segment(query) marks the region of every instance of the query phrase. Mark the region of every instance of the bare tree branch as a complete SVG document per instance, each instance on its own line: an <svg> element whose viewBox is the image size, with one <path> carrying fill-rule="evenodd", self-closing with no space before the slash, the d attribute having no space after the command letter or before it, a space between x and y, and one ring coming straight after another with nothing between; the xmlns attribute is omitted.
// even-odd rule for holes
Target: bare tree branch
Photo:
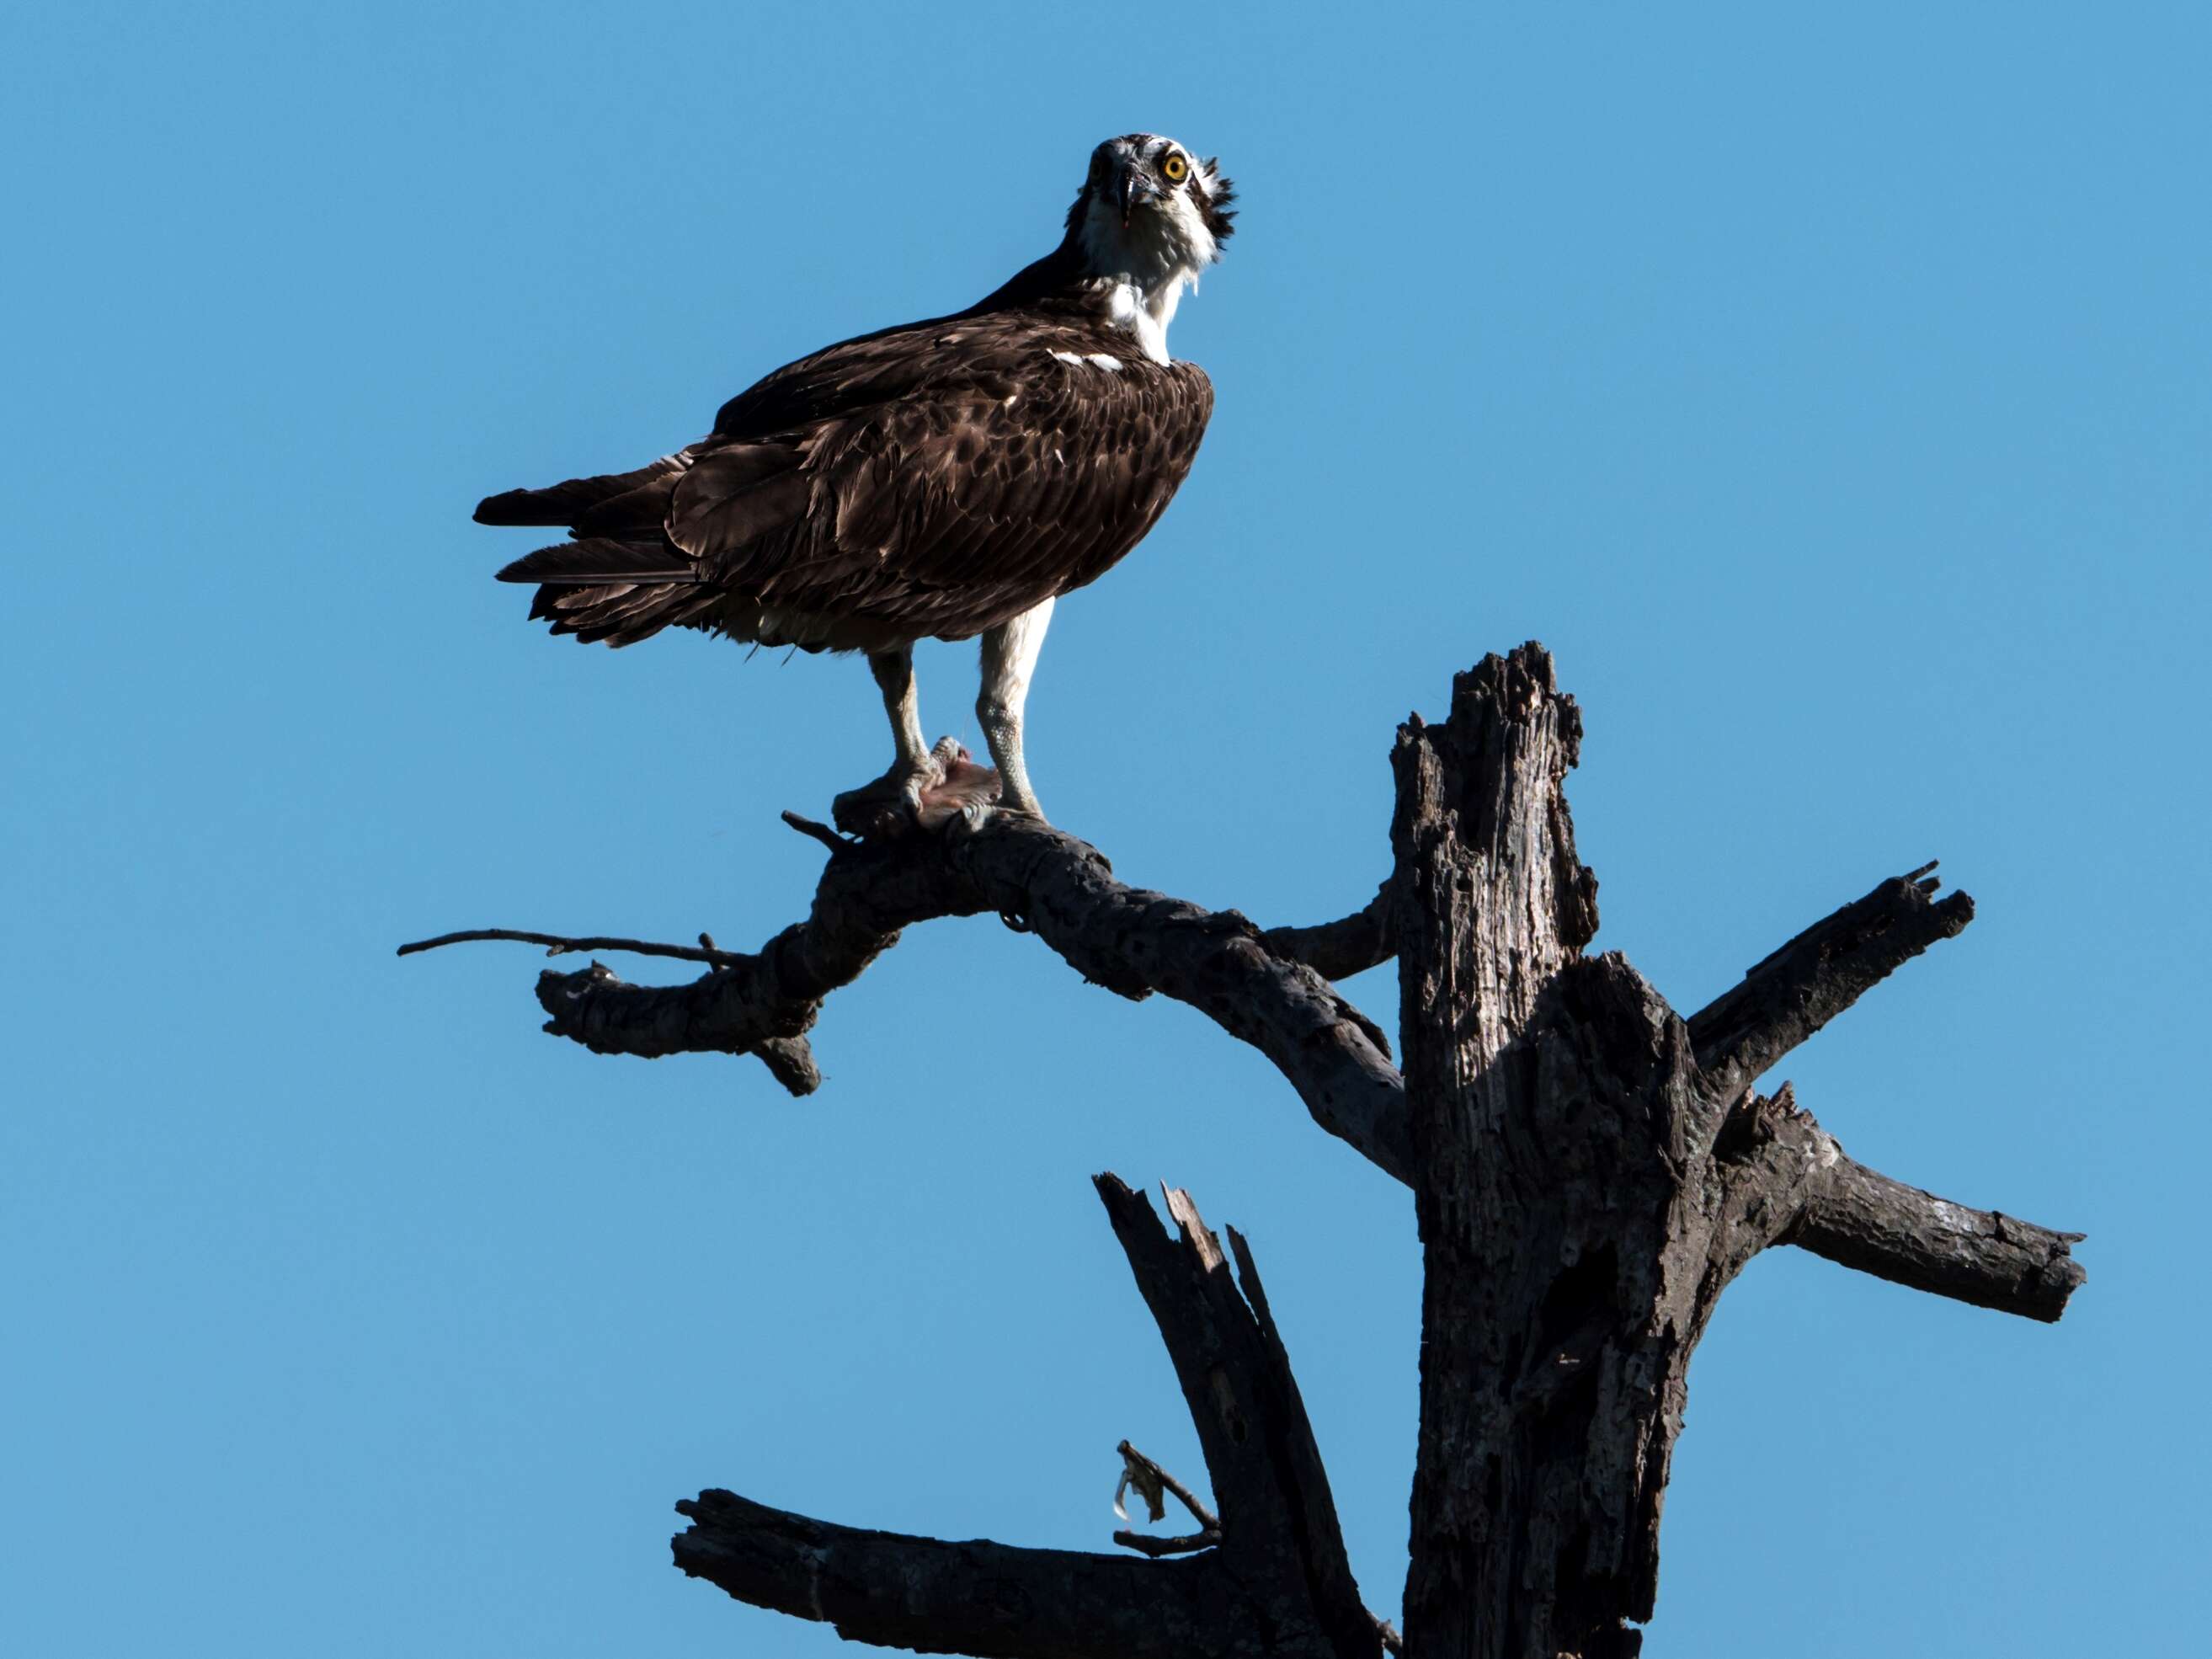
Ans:
<svg viewBox="0 0 2212 1659"><path fill-rule="evenodd" d="M2009 1216L1953 1204L1851 1161L1831 1139L1832 1154L1807 1193L1802 1215L1788 1241L1838 1263L1917 1290L2047 1322L2058 1321L2073 1291L2086 1281L2086 1271L2070 1256L2070 1247L2087 1235L2049 1230Z"/></svg>
<svg viewBox="0 0 2212 1659"><path fill-rule="evenodd" d="M522 942L546 946L549 957L591 951L618 951L631 954L709 963L719 967L742 967L752 959L717 949L710 935L702 932L698 948L609 936L570 937L510 929L475 929L453 933L399 946L396 954L403 957L461 943L490 941ZM817 1090L823 1079L805 1036L795 1034L765 1037L750 1046L733 1048L731 1053L754 1054L791 1096L802 1097ZM595 982L620 982L596 963L578 975L542 975L541 988L545 978Z"/></svg>
<svg viewBox="0 0 2212 1659"><path fill-rule="evenodd" d="M753 955L723 951L714 971L688 984L667 987L631 987L597 963L578 973L542 973L537 995L550 1018L546 1029L600 1053L653 1057L681 1052L748 1052L767 1038L800 1036L811 1028L825 996L858 976L912 922L942 915L976 914L987 906L956 874L940 851L917 839L903 846L841 848L823 868L808 919L781 930Z"/></svg>
<svg viewBox="0 0 2212 1659"><path fill-rule="evenodd" d="M1022 1548L984 1541L955 1542L842 1526L774 1509L712 1489L676 1505L693 1523L672 1541L676 1565L688 1575L710 1581L739 1601L804 1619L830 1623L848 1641L999 1659L1181 1659L1192 1654L1257 1655L1255 1634L1204 1561L1158 1563L1102 1553Z"/></svg>
<svg viewBox="0 0 2212 1659"><path fill-rule="evenodd" d="M1689 1019L1689 1028L1701 1064L1724 1094L1750 1083L1898 968L1936 943L1960 933L1974 917L1973 901L1961 890L1937 902L1932 862L1906 876L1893 878L1808 928L1747 971L1744 980Z"/></svg>
<svg viewBox="0 0 2212 1659"><path fill-rule="evenodd" d="M683 1052L757 1053L767 1041L798 1039L811 1029L828 994L855 978L910 925L942 916L997 914L1031 932L1087 978L1133 1000L1158 992L1195 1008L1263 1053L1284 1073L1316 1121L1401 1181L1408 1170L1400 1082L1382 1032L1310 966L1270 949L1262 933L1235 911L1218 912L1118 882L1103 856L1079 840L1034 821L1000 816L975 832L914 836L876 847L839 843L823 872L808 919L777 933L756 955L659 946L648 952L713 961L714 971L686 985L631 986L597 963L579 972L541 974L536 994L549 1018L545 1030L601 1053L653 1057ZM567 945L558 936L486 930L465 937L506 937ZM605 941L602 948L633 948L635 942Z"/></svg>
<svg viewBox="0 0 2212 1659"><path fill-rule="evenodd" d="M1277 927L1260 934L1261 943L1273 954L1306 963L1329 981L1343 980L1392 959L1395 950L1391 933L1389 890L1386 880L1369 903L1360 910L1334 921L1308 927Z"/></svg>

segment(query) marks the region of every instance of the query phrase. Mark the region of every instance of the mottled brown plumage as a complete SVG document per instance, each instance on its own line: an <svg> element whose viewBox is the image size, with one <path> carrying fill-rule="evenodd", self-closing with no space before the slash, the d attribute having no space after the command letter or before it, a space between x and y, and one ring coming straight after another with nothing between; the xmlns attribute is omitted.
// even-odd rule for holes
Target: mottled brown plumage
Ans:
<svg viewBox="0 0 2212 1659"><path fill-rule="evenodd" d="M1002 292L965 313L896 327L832 346L779 369L723 406L711 435L643 470L491 497L477 510L481 523L569 525L576 539L526 557L501 572L503 580L544 581L532 613L562 632L625 646L677 623L771 644L862 650L925 637L966 638L1099 577L1150 531L1189 471L1212 408L1212 386L1195 364L1151 362L1091 296L1056 283L1042 293Z"/></svg>
<svg viewBox="0 0 2212 1659"><path fill-rule="evenodd" d="M624 647L674 624L716 631L739 641L890 656L921 639L987 635L1100 576L1148 533L1189 471L1212 409L1212 388L1202 369L1167 360L1164 330L1181 294L1230 233L1228 183L1169 141L1136 134L1101 146L1059 247L969 310L844 341L780 368L722 406L710 435L646 467L488 498L475 514L483 524L566 526L572 538L511 563L500 578L540 584L531 613L560 633ZM1012 668L1014 744L1034 640ZM902 736L902 761L910 771L922 763Z"/></svg>

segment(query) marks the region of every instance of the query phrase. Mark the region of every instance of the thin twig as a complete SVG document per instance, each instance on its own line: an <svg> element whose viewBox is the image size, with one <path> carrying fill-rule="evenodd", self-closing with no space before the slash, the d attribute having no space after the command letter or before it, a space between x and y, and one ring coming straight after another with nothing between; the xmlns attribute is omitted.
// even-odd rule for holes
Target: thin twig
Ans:
<svg viewBox="0 0 2212 1659"><path fill-rule="evenodd" d="M1136 1449L1126 1439L1117 1444L1117 1451L1126 1459L1139 1464L1158 1480L1164 1489L1176 1497L1204 1531L1218 1535L1220 1526L1219 1519L1199 1501L1189 1489L1153 1460Z"/></svg>
<svg viewBox="0 0 2212 1659"><path fill-rule="evenodd" d="M401 945L396 953L403 957L463 942L500 941L528 943L546 946L549 957L599 950L701 962L720 967L741 966L750 958L720 950L602 936L568 938L527 931L507 929L475 929L459 931Z"/></svg>
<svg viewBox="0 0 2212 1659"><path fill-rule="evenodd" d="M780 815L783 822L793 830L823 844L833 854L848 850L860 843L842 836L828 826L786 809Z"/></svg>

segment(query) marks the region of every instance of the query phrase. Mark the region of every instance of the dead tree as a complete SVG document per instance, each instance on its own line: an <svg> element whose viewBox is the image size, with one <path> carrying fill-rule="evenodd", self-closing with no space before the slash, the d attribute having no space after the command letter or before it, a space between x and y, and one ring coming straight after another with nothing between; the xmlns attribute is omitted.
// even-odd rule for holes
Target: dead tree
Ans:
<svg viewBox="0 0 2212 1659"><path fill-rule="evenodd" d="M604 1054L751 1053L795 1095L819 1085L806 1041L824 1000L920 921L995 914L1111 991L1183 1000L1268 1056L1320 1125L1412 1188L1425 1251L1421 1401L1402 1650L1437 1659L1603 1659L1635 1654L1655 1604L1658 1523L1692 1353L1726 1286L1759 1249L1784 1243L1911 1287L2034 1319L2056 1322L2083 1275L2066 1234L1938 1199L1853 1162L1783 1085L1762 1095L1756 1079L1893 969L1972 920L1965 893L1938 899L1930 866L1884 883L1781 946L1713 1004L1685 1019L1618 953L1583 954L1597 927L1595 876L1577 859L1563 781L1577 759L1580 714L1534 643L1459 676L1443 724L1411 718L1396 736L1391 874L1364 911L1324 927L1273 928L1119 883L1094 848L1038 823L994 819L975 831L860 847L793 818L832 849L809 915L751 953L483 930L405 948L484 937L689 957L708 969L688 985L632 987L599 966L540 975L547 1030ZM1402 1645L1364 1607L1348 1565L1323 1464L1248 1246L1231 1229L1227 1256L1185 1193L1167 1193L1172 1239L1143 1197L1108 1175L1096 1183L1191 1409L1219 1515L1124 1442L1125 1467L1155 1508L1174 1492L1194 1525L1179 1539L1117 1533L1126 1557L894 1535L815 1521L711 1489L677 1506L692 1524L673 1540L676 1565L750 1603L831 1624L858 1642L1012 1659L1369 1656ZM1397 957L1402 1070L1383 1034L1329 982Z"/></svg>

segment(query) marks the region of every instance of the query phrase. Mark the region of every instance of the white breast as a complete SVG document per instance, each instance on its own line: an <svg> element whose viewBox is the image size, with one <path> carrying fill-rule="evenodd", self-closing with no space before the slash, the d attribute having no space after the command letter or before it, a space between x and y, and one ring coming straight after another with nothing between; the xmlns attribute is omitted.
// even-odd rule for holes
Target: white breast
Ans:
<svg viewBox="0 0 2212 1659"><path fill-rule="evenodd" d="M1108 319L1110 325L1128 333L1134 338L1143 356L1155 363L1166 364L1172 361L1168 352L1165 327L1146 306L1142 292L1130 283L1116 283L1108 295Z"/></svg>

